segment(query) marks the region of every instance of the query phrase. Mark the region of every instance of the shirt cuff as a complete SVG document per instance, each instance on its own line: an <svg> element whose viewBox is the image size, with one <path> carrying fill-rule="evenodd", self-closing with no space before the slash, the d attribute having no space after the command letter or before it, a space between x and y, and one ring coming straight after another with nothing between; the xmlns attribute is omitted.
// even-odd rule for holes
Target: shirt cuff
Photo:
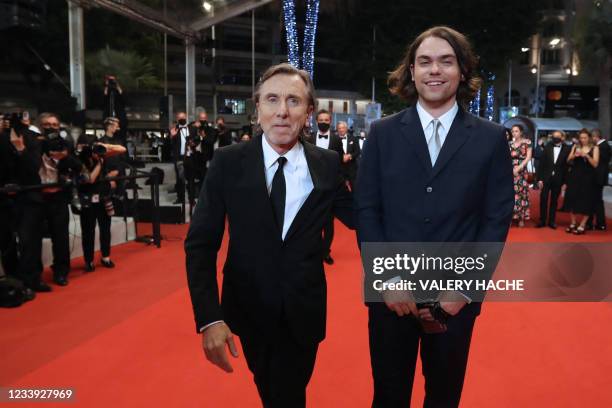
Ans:
<svg viewBox="0 0 612 408"><path fill-rule="evenodd" d="M204 326L199 329L199 333L203 333L208 327L221 323L225 323L224 322L223 320L217 320L219 321L214 321Z"/></svg>
<svg viewBox="0 0 612 408"><path fill-rule="evenodd" d="M392 284L397 283L401 281L401 275L400 277L399 275L394 277L388 280L384 282L388 284L390 283ZM384 292L384 290L378 290L379 294L380 293Z"/></svg>

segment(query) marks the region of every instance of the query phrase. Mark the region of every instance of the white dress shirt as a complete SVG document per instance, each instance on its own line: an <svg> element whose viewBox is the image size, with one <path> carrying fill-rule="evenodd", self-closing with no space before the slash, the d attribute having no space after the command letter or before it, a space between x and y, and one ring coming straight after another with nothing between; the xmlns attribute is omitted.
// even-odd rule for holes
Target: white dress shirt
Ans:
<svg viewBox="0 0 612 408"><path fill-rule="evenodd" d="M286 193L284 220L282 231L282 238L284 239L296 215L314 187L304 152L302 144L298 142L291 150L284 154L287 161L283 168L283 172L285 177ZM266 181L269 194L270 193L274 175L278 167L277 160L280 156L269 144L264 134L262 138L262 144Z"/></svg>
<svg viewBox="0 0 612 408"><path fill-rule="evenodd" d="M558 159L562 146L562 144L558 144L560 145L554 145L553 152L554 150L554 159L553 163L556 163ZM554 170L553 173L554 175Z"/></svg>
<svg viewBox="0 0 612 408"><path fill-rule="evenodd" d="M298 142L293 148L284 155L287 160L283 168L286 185L286 192L284 221L282 233L283 241L287 233L300 208L314 188L302 144ZM264 163L264 168L268 193L270 193L273 179L278 166L277 160L280 156L269 144L264 134L262 138L262 144ZM210 323L199 329L200 333L211 326L223 322L221 319Z"/></svg>
<svg viewBox="0 0 612 408"><path fill-rule="evenodd" d="M189 132L187 125L183 126L179 126L179 135L181 144L180 147L180 156L184 156L186 152L186 140L188 136Z"/></svg>
<svg viewBox="0 0 612 408"><path fill-rule="evenodd" d="M435 130L433 124L433 119L438 119L440 123L438 133L440 140L440 147L442 148L449 131L458 111L458 106L457 102L445 113L438 118L435 118L424 109L418 101L416 107L426 139L427 146L429 144L434 135Z"/></svg>
<svg viewBox="0 0 612 408"><path fill-rule="evenodd" d="M326 133L321 133L319 130L317 133L315 142L316 146L326 149L329 149L329 147L331 132L329 129ZM318 137L321 135L322 136L327 136L327 138L322 138Z"/></svg>
<svg viewBox="0 0 612 408"><path fill-rule="evenodd" d="M348 139L347 135L343 136L345 137L339 136L342 143L344 153L347 154L348 152Z"/></svg>

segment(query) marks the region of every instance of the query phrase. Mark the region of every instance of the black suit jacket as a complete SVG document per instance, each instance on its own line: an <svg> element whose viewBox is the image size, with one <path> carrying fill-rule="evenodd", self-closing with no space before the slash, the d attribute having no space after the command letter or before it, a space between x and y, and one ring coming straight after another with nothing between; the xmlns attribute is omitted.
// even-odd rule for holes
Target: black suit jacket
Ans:
<svg viewBox="0 0 612 408"><path fill-rule="evenodd" d="M188 281L197 329L216 320L224 320L235 334L251 336L261 333L273 335L284 315L296 340L309 344L321 341L325 335L326 297L326 284L322 260L322 244L321 233L325 222L333 213L351 227L353 218L352 197L344 187L336 154L303 142L305 155L314 187L293 221L284 241L274 219L266 185L261 135L251 141L228 146L217 150L211 164L193 217L185 244ZM222 297L219 303L216 263L227 219L229 234L229 248L223 271Z"/></svg>
<svg viewBox="0 0 612 408"><path fill-rule="evenodd" d="M610 164L611 150L610 146L607 140L599 144L599 161L598 165L596 169L597 175L597 180L598 184L604 186L608 184L609 164Z"/></svg>
<svg viewBox="0 0 612 408"><path fill-rule="evenodd" d="M564 184L566 181L568 170L567 158L571 150L569 146L564 143L561 144L561 149L556 163L554 160L554 144L548 143L544 148L536 169L536 176L538 181L542 181L546 183L552 183L558 185Z"/></svg>
<svg viewBox="0 0 612 408"><path fill-rule="evenodd" d="M342 154L349 154L352 156L352 160L341 164L341 168L346 179L352 180L356 177L357 169L357 160L360 154L360 151L358 139L349 134L348 133L346 137L347 141L347 146L346 153L344 150L342 137L338 136L339 141L342 148Z"/></svg>
<svg viewBox="0 0 612 408"><path fill-rule="evenodd" d="M476 117L460 109L454 120L433 169L426 140L416 107L412 107L398 113L374 122L362 151L356 186L356 205L359 242L505 242L510 225L514 201L513 175L510 155L503 127ZM472 303L463 309L477 313L480 309L479 304Z"/></svg>

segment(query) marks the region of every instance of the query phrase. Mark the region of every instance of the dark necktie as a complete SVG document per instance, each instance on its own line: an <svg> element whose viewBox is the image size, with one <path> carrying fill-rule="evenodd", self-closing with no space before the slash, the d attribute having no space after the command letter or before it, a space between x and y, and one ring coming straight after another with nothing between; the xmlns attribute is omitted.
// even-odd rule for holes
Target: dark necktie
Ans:
<svg viewBox="0 0 612 408"><path fill-rule="evenodd" d="M328 135L325 135L319 134L318 137L323 139L327 139L328 137Z"/></svg>
<svg viewBox="0 0 612 408"><path fill-rule="evenodd" d="M282 156L277 159L278 167L273 177L270 196L272 207L277 224L281 233L281 239L283 230L286 190L286 184L283 170L283 166L288 160Z"/></svg>

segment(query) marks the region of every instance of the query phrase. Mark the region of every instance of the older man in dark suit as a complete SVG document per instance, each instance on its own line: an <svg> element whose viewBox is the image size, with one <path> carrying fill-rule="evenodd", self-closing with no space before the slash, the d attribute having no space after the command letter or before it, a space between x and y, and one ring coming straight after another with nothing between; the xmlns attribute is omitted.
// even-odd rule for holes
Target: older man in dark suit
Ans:
<svg viewBox="0 0 612 408"><path fill-rule="evenodd" d="M559 129L553 132L551 142L544 147L536 169L536 175L541 192L540 197L540 222L535 226L541 228L547 225L552 229L556 229L556 212L558 201L562 186L566 181L568 168L567 159L571 149L564 143L565 137L565 133Z"/></svg>
<svg viewBox="0 0 612 408"><path fill-rule="evenodd" d="M305 407L305 390L313 370L318 345L325 336L326 306L326 284L321 253L323 224L334 214L347 224L352 225L352 198L344 186L337 154L298 140L314 108L314 90L308 73L284 63L267 69L256 88L254 98L257 108L258 122L264 132L250 141L220 148L213 158L191 224L185 245L187 256L187 273L197 330L202 333L203 348L208 360L227 371L233 371L224 348L228 346L232 355L238 356L232 333L240 337L246 359L265 407ZM228 254L225 264L221 302L218 295L216 260L227 220L230 233Z"/></svg>
<svg viewBox="0 0 612 408"><path fill-rule="evenodd" d="M476 74L477 60L466 37L448 27L434 27L419 35L409 48L403 60L389 78L391 91L412 103L412 107L373 123L361 156L356 192L358 236L360 242L505 242L511 220L514 194L512 168L504 130L501 126L470 115L463 108L472 97L479 84ZM472 330L481 305L460 293L445 291L432 307L418 309L409 293L399 298L383 291L384 302L369 303L369 328L371 361L374 380L374 394L373 407L409 407L419 344L425 379L425 407L457 407L460 401ZM444 333L431 334L425 330L425 322L435 322L437 315L443 315L447 321Z"/></svg>

